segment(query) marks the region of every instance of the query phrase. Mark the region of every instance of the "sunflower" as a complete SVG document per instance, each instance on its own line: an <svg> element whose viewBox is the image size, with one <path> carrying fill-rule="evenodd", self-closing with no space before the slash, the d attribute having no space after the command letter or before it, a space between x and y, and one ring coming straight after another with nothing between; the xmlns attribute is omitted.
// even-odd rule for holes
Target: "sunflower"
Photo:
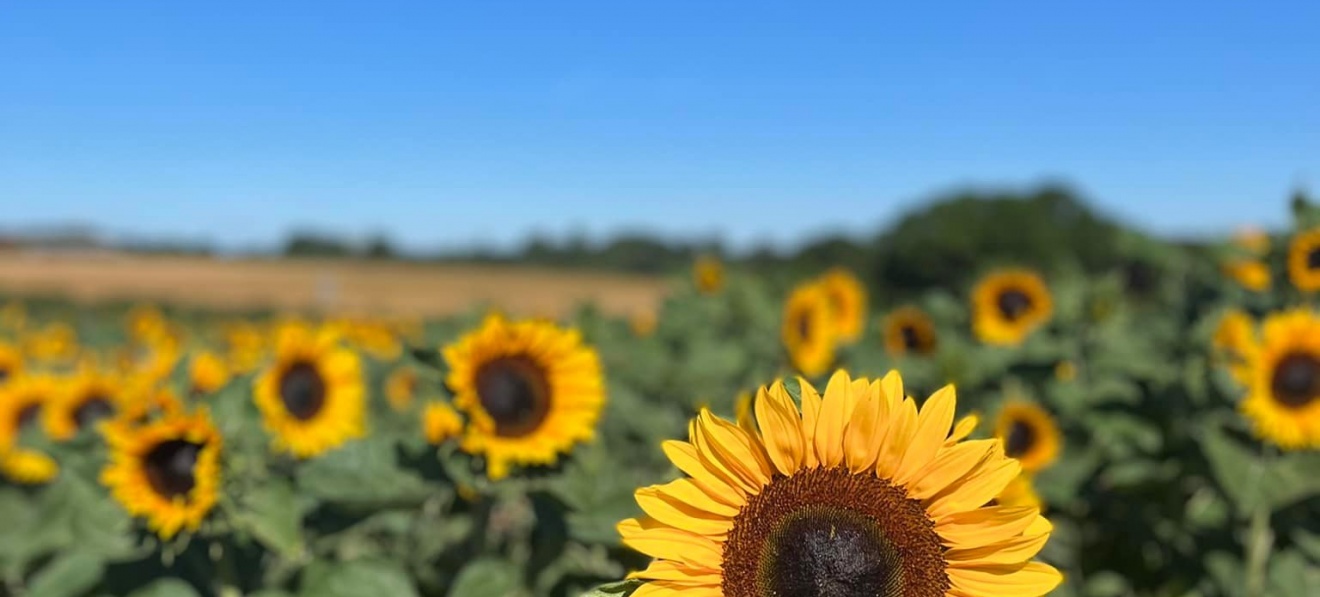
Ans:
<svg viewBox="0 0 1320 597"><path fill-rule="evenodd" d="M1035 492L1033 479L1029 473L1023 473L1013 479L992 502L993 505L1009 507L1027 507L1039 509L1043 509L1043 505L1039 495Z"/></svg>
<svg viewBox="0 0 1320 597"><path fill-rule="evenodd" d="M10 301L0 308L0 327L11 332L19 332L23 330L27 322L27 311L26 307L23 303L16 301Z"/></svg>
<svg viewBox="0 0 1320 597"><path fill-rule="evenodd" d="M883 325L885 346L887 351L894 355L913 354L925 355L934 352L937 342L934 324L925 312L914 306L905 306L896 309L886 316Z"/></svg>
<svg viewBox="0 0 1320 597"><path fill-rule="evenodd" d="M190 392L194 395L206 395L214 393L228 384L231 374L225 360L215 353L208 350L204 350L194 354L189 363Z"/></svg>
<svg viewBox="0 0 1320 597"><path fill-rule="evenodd" d="M55 398L43 412L43 422L47 435L58 441L67 441L85 429L95 429L100 423L114 418L124 410L127 385L126 378L88 367L84 367L65 382Z"/></svg>
<svg viewBox="0 0 1320 597"><path fill-rule="evenodd" d="M258 367L267 356L268 338L259 326L251 322L243 320L238 320L223 325L222 332L226 349L225 352L229 367L234 373L241 374L252 372Z"/></svg>
<svg viewBox="0 0 1320 597"><path fill-rule="evenodd" d="M416 394L418 383L418 375L416 370L409 366L401 366L394 369L388 376L385 382L385 392L388 403L395 411L404 412L410 407Z"/></svg>
<svg viewBox="0 0 1320 597"><path fill-rule="evenodd" d="M534 321L511 322L498 315L491 315L477 328L442 350L450 369L446 381L455 396L454 405L467 413L471 420L461 444L463 451L486 456L488 477L495 480L507 475L510 465L549 465L578 442L591 440L606 396L599 358L595 350L583 344L578 330L562 329L550 322Z"/></svg>
<svg viewBox="0 0 1320 597"><path fill-rule="evenodd" d="M1270 237L1267 232L1255 227L1244 227L1237 231L1233 236L1232 241L1235 246L1254 255L1263 255L1269 252L1271 241Z"/></svg>
<svg viewBox="0 0 1320 597"><path fill-rule="evenodd" d="M947 443L957 402L951 385L933 394L920 409L904 392L897 372L877 382L837 372L822 394L801 380L801 410L781 382L760 390L754 404L758 432L748 432L703 410L689 426L689 442L666 441L662 449L687 478L637 490L636 499L647 516L622 522L617 526L625 545L656 558L647 569L630 575L650 582L638 588L633 597L856 595L980 597L1045 595L1062 581L1057 569L1030 560L1047 542L1053 527L1033 508L986 506L1020 471L1018 462L1005 456L997 440Z"/></svg>
<svg viewBox="0 0 1320 597"><path fill-rule="evenodd" d="M433 402L428 404L423 411L422 420L423 433L428 442L433 445L438 445L449 439L459 435L463 427L463 421L460 415L448 404L441 402Z"/></svg>
<svg viewBox="0 0 1320 597"><path fill-rule="evenodd" d="M1255 328L1255 323L1249 314L1239 309L1230 309L1223 314L1213 336L1212 344L1218 357L1227 363L1229 371L1233 378L1244 384L1249 383L1250 372L1247 366L1252 354L1259 348Z"/></svg>
<svg viewBox="0 0 1320 597"><path fill-rule="evenodd" d="M119 353L121 370L126 373L156 382L163 380L173 372L182 355L181 346L182 340L177 333L162 330L150 332L156 335L137 339Z"/></svg>
<svg viewBox="0 0 1320 597"><path fill-rule="evenodd" d="M37 429L44 410L48 408L57 393L58 384L51 376L22 375L14 378L0 389L0 473L14 482L29 484L45 483L58 473L58 465L47 455L21 445L19 436L30 429Z"/></svg>
<svg viewBox="0 0 1320 597"><path fill-rule="evenodd" d="M78 340L76 331L68 324L63 322L53 322L36 331L30 333L24 338L25 350L34 360L49 362L56 361L62 362L72 360L78 353Z"/></svg>
<svg viewBox="0 0 1320 597"><path fill-rule="evenodd" d="M1320 449L1320 318L1304 308L1269 315L1264 322L1260 349L1254 352L1249 364L1248 395L1241 405L1241 410L1252 423L1257 435L1286 449Z"/></svg>
<svg viewBox="0 0 1320 597"><path fill-rule="evenodd" d="M834 328L840 341L855 342L861 335L865 326L867 311L867 291L859 279L851 272L843 268L833 268L820 277L819 282L829 298L834 319Z"/></svg>
<svg viewBox="0 0 1320 597"><path fill-rule="evenodd" d="M377 360L390 361L397 359L402 351L402 344L396 332L388 325L382 322L361 319L344 318L328 323L337 330L347 342L370 355Z"/></svg>
<svg viewBox="0 0 1320 597"><path fill-rule="evenodd" d="M4 343L0 343L0 385L2 385L12 378L16 378L22 373L24 364L22 353L15 347L9 344Z"/></svg>
<svg viewBox="0 0 1320 597"><path fill-rule="evenodd" d="M814 283L800 284L793 290L785 303L781 331L782 340L794 367L807 376L815 377L824 373L834 361L836 348L835 319L832 312L832 304L826 291L821 285Z"/></svg>
<svg viewBox="0 0 1320 597"><path fill-rule="evenodd" d="M1021 463L1023 470L1030 473L1046 468L1057 459L1061 443L1061 437L1056 423L1051 415L1041 407L1033 403L1020 400L1011 400L1002 407L996 420L995 435L1002 443L1007 456L1018 459Z"/></svg>
<svg viewBox="0 0 1320 597"><path fill-rule="evenodd" d="M723 288L725 277L723 264L717 258L710 256L702 256L695 261L693 269L694 284L698 291L704 294L716 294Z"/></svg>
<svg viewBox="0 0 1320 597"><path fill-rule="evenodd" d="M654 333L657 327L658 322L655 312L649 309L636 312L629 319L630 328L634 334L639 337L648 337Z"/></svg>
<svg viewBox="0 0 1320 597"><path fill-rule="evenodd" d="M183 529L195 531L216 503L220 486L220 457L223 441L205 409L190 415L175 415L135 428L114 428L106 432L111 451L108 464L102 471L101 482L130 514L147 519L148 526L164 539L169 539Z"/></svg>
<svg viewBox="0 0 1320 597"><path fill-rule="evenodd" d="M1288 255L1288 270L1290 279L1295 287L1305 292L1313 292L1320 289L1320 228L1313 228L1296 235L1291 242Z"/></svg>
<svg viewBox="0 0 1320 597"><path fill-rule="evenodd" d="M1267 265L1259 261L1248 259L1234 259L1224 263L1221 268L1224 274L1231 278L1244 288L1257 292L1266 291L1271 285L1271 274Z"/></svg>
<svg viewBox="0 0 1320 597"><path fill-rule="evenodd" d="M1034 272L1022 269L1010 269L991 273L978 283L973 294L973 306L974 332L984 343L1000 345L1016 345L1021 343L1030 333L1050 319L1053 309L1051 296L1042 278Z"/></svg>
<svg viewBox="0 0 1320 597"><path fill-rule="evenodd" d="M353 352L341 346L335 333L328 328L314 329L290 324L280 330L274 363L254 381L254 397L268 430L274 435L273 444L276 450L289 452L300 458L316 456L365 434L365 396L361 359Z"/></svg>
<svg viewBox="0 0 1320 597"><path fill-rule="evenodd" d="M125 316L125 327L130 338L139 341L145 341L155 338L168 330L169 322L161 310L154 305L144 304L133 307Z"/></svg>

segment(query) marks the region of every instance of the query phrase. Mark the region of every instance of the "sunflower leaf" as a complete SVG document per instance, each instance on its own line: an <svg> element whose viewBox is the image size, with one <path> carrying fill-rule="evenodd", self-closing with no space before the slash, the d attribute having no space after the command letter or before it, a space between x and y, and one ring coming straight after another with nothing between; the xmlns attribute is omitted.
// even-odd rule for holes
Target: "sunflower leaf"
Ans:
<svg viewBox="0 0 1320 597"><path fill-rule="evenodd" d="M407 351L411 358L421 365L443 372L445 368L441 353L433 347L409 346Z"/></svg>
<svg viewBox="0 0 1320 597"><path fill-rule="evenodd" d="M624 597L630 595L638 589L643 583L641 580L626 580L624 581L602 585L584 593L580 597Z"/></svg>
<svg viewBox="0 0 1320 597"><path fill-rule="evenodd" d="M32 580L28 588L29 594L47 597L77 597L85 594L97 584L104 571L104 561L90 554L75 551L61 555L40 570Z"/></svg>
<svg viewBox="0 0 1320 597"><path fill-rule="evenodd" d="M481 558L471 562L460 571L449 594L454 595L483 595L513 597L525 595L526 591L521 587L522 569L509 561L492 558Z"/></svg>
<svg viewBox="0 0 1320 597"><path fill-rule="evenodd" d="M360 597L367 596L416 597L418 593L403 568L396 564L388 562L359 560L348 562L314 562L304 573L299 595L303 597ZM499 594L495 593L452 593L460 595Z"/></svg>
<svg viewBox="0 0 1320 597"><path fill-rule="evenodd" d="M176 578L164 578L152 583L129 594L128 597L196 597L200 594L188 583Z"/></svg>

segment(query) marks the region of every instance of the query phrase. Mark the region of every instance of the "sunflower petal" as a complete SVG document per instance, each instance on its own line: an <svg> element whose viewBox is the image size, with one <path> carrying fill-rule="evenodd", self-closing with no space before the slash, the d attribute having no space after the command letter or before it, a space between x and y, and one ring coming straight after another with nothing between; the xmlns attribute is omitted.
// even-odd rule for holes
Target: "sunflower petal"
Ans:
<svg viewBox="0 0 1320 597"><path fill-rule="evenodd" d="M1048 532L1039 534L1019 536L1000 542L973 548L948 550L943 557L951 568L973 568L994 565L1015 565L1029 560L1037 555L1049 538Z"/></svg>
<svg viewBox="0 0 1320 597"><path fill-rule="evenodd" d="M1016 460L991 456L960 481L956 482L948 489L935 497L928 506L927 510L931 517L937 520L953 512L979 508L997 496L1009 482L1021 472L1021 466Z"/></svg>
<svg viewBox="0 0 1320 597"><path fill-rule="evenodd" d="M956 409L956 395L952 385L946 385L927 399L920 409L914 434L904 453L903 458L894 476L896 484L905 485L924 470L936 456L948 435Z"/></svg>
<svg viewBox="0 0 1320 597"><path fill-rule="evenodd" d="M744 503L746 494L742 489L705 465L700 458L696 447L688 442L669 440L661 444L662 450L673 464L681 471L689 476L695 485L701 488L703 492L722 504L739 507Z"/></svg>
<svg viewBox="0 0 1320 597"><path fill-rule="evenodd" d="M1064 579L1058 570L1049 565L1037 562L1030 562L1020 566L994 566L979 568L949 568L948 575L953 589L976 595L1010 595L1026 597L1034 597L1047 594L1059 585Z"/></svg>
<svg viewBox="0 0 1320 597"><path fill-rule="evenodd" d="M876 474L883 478L892 479L896 472L917 425L918 414L914 400L900 397L895 401L889 422L876 465Z"/></svg>
<svg viewBox="0 0 1320 597"><path fill-rule="evenodd" d="M733 518L715 515L701 510L671 496L654 487L638 489L635 493L635 499L644 512L658 522L681 530L712 538L723 538L733 526Z"/></svg>
<svg viewBox="0 0 1320 597"><path fill-rule="evenodd" d="M716 569L690 565L679 562L664 560L653 560L646 569L628 574L628 579L641 579L667 581L686 584L714 584L718 585L721 581L720 571Z"/></svg>
<svg viewBox="0 0 1320 597"><path fill-rule="evenodd" d="M708 538L660 524L652 519L642 518L622 520L616 527L622 538L623 543L629 547L652 557L678 561L694 565L707 567L718 566L722 559L722 551L719 545Z"/></svg>
<svg viewBox="0 0 1320 597"><path fill-rule="evenodd" d="M992 453L999 444L998 440L987 439L966 442L941 449L939 455L910 483L908 492L911 497L918 499L926 499L940 492L965 475Z"/></svg>
<svg viewBox="0 0 1320 597"><path fill-rule="evenodd" d="M958 420L945 445L951 445L961 441L968 437L974 432L980 421L979 415L975 414L970 414Z"/></svg>
<svg viewBox="0 0 1320 597"><path fill-rule="evenodd" d="M804 455L807 467L815 467L820 465L814 446L814 440L822 406L822 400L818 392L806 379L799 377L798 381L800 389L802 424L806 446Z"/></svg>
<svg viewBox="0 0 1320 597"><path fill-rule="evenodd" d="M826 467L835 467L843 464L844 447L840 440L843 436L852 404L851 380L845 371L839 369L831 378L827 386L814 436L814 446L820 465Z"/></svg>
<svg viewBox="0 0 1320 597"><path fill-rule="evenodd" d="M754 403L756 420L760 427L764 445L770 459L779 473L786 475L793 473L804 466L806 445L803 435L801 416L779 381L768 391L762 389Z"/></svg>
<svg viewBox="0 0 1320 597"><path fill-rule="evenodd" d="M1040 517L1036 508L1027 507L992 506L978 509L954 513L936 522L935 530L946 546L961 548L977 547L1006 540L1024 533Z"/></svg>

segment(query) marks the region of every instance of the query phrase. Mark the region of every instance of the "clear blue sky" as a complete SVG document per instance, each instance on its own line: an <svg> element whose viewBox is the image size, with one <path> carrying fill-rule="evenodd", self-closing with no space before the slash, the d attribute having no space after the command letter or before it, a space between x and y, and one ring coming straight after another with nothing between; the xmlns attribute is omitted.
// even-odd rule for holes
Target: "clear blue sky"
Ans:
<svg viewBox="0 0 1320 597"><path fill-rule="evenodd" d="M594 236L637 226L688 236L724 235L736 245L771 236L788 245L829 229L868 232L933 193L964 185L1017 186L1054 178L1073 182L1103 209L1153 230L1180 234L1229 231L1241 223L1279 224L1286 219L1285 195L1298 184L1320 187L1320 2L1115 2L589 2L178 2L0 2L0 228L80 220L119 234L198 236L229 246L274 243L296 224L353 234L385 229L409 246L507 245L533 229L557 235L579 228Z"/></svg>

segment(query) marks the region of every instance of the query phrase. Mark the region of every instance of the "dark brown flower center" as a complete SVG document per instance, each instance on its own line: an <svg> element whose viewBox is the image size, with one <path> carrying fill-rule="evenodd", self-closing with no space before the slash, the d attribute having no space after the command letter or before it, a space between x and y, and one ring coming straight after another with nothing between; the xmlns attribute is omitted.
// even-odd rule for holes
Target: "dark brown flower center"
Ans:
<svg viewBox="0 0 1320 597"><path fill-rule="evenodd" d="M5 382L10 376L10 371L6 368L0 366L0 383Z"/></svg>
<svg viewBox="0 0 1320 597"><path fill-rule="evenodd" d="M40 413L41 408L39 404L28 404L18 411L17 418L17 427L21 429L25 428L29 425L35 423Z"/></svg>
<svg viewBox="0 0 1320 597"><path fill-rule="evenodd" d="M903 325L900 331L904 346L909 350L916 351L920 350L922 346L921 338L917 329L911 325Z"/></svg>
<svg viewBox="0 0 1320 597"><path fill-rule="evenodd" d="M314 418L323 408L326 397L326 386L325 381L317 367L313 363L299 361L286 369L279 381L280 397L287 411L295 418L304 421Z"/></svg>
<svg viewBox="0 0 1320 597"><path fill-rule="evenodd" d="M753 496L737 515L723 550L722 589L726 597L842 597L849 596L906 597L942 597L950 587L939 537L919 501L908 498L905 491L869 474L855 475L843 469L805 469L787 477L776 477L760 494Z"/></svg>
<svg viewBox="0 0 1320 597"><path fill-rule="evenodd" d="M98 422L114 415L115 410L109 399L100 395L93 395L82 402L74 411L73 417L79 429L84 429L94 425Z"/></svg>
<svg viewBox="0 0 1320 597"><path fill-rule="evenodd" d="M997 300L997 307L1004 318L1010 321L1014 321L1020 318L1028 312L1032 306L1031 298L1023 291L1015 289L1008 289L999 294Z"/></svg>
<svg viewBox="0 0 1320 597"><path fill-rule="evenodd" d="M1307 255L1307 268L1312 270L1316 269L1320 269L1320 247L1315 247Z"/></svg>
<svg viewBox="0 0 1320 597"><path fill-rule="evenodd" d="M800 339L805 341L810 338L813 327L811 321L812 317L810 311L804 309L798 313L795 319L795 328Z"/></svg>
<svg viewBox="0 0 1320 597"><path fill-rule="evenodd" d="M1030 451L1037 443L1037 431L1033 426L1022 420L1013 420L1010 425L1004 440L1004 448L1007 455L1014 458L1019 458Z"/></svg>
<svg viewBox="0 0 1320 597"><path fill-rule="evenodd" d="M518 437L527 435L538 429L550 412L550 388L546 373L542 366L525 356L510 356L495 359L479 366L475 377L477 394L482 407L495 423L497 435L505 437Z"/></svg>
<svg viewBox="0 0 1320 597"><path fill-rule="evenodd" d="M204 445L176 439L163 442L155 446L145 457L143 467L149 484L157 494L169 498L185 496L195 487L195 470L198 457Z"/></svg>
<svg viewBox="0 0 1320 597"><path fill-rule="evenodd" d="M1320 360L1313 355L1302 353L1292 353L1281 359L1275 367L1272 379L1272 391L1276 401L1290 408L1302 408L1320 396Z"/></svg>

